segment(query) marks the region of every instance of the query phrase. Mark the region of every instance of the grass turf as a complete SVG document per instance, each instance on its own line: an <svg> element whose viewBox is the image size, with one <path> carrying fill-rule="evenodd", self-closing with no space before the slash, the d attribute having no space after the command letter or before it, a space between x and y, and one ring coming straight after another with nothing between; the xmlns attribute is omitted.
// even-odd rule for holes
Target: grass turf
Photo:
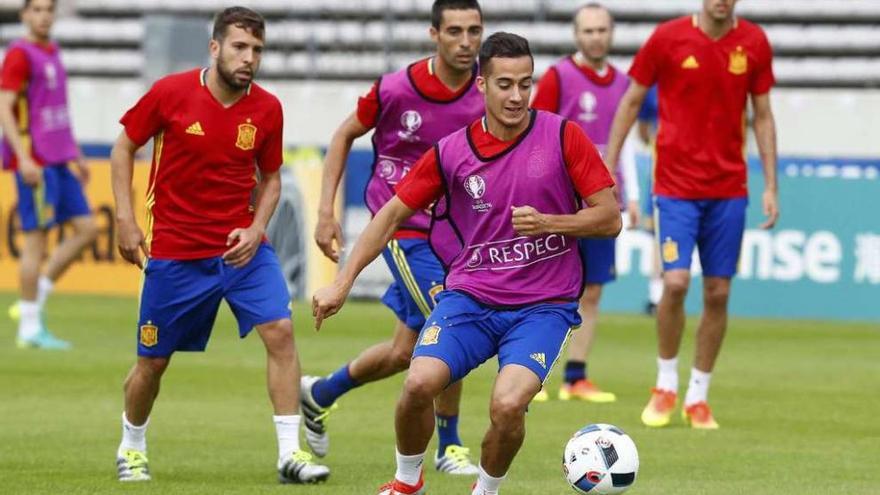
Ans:
<svg viewBox="0 0 880 495"><path fill-rule="evenodd" d="M121 486L115 479L114 456L120 433L121 383L134 358L134 317L137 305L134 299L58 295L50 302L48 322L55 333L74 342L73 352L55 353L15 349L13 324L3 316L0 325L0 493L130 493L193 494L242 493L369 494L393 475L393 410L403 375L354 390L341 401L341 408L331 418L331 481L321 486L278 486L273 471L276 454L271 410L265 391L264 352L256 335L239 342L230 312L222 309L207 354L178 354L167 372L148 434L153 483ZM654 379L655 340L652 320L644 317L611 315L603 317L589 371L598 384L618 395L617 403L605 405L555 401L533 405L527 419L527 439L503 487L503 494L573 494L560 475L561 449L571 433L589 422L618 424L633 437L640 451L641 469L632 494L880 494L880 430L875 421L880 408L880 328L875 324L733 319L712 388L711 403L723 429L703 434L683 427L679 417L665 430L649 430L637 420ZM340 315L328 321L320 334L314 333L307 307L296 306L295 326L304 372L327 374L371 344L387 337L393 322L389 311L374 303L349 303ZM487 420L488 395L496 369L491 361L466 378L460 428L466 444L477 451ZM472 480L441 476L429 468L426 475L430 494L467 494ZM693 319L682 351L681 376L683 388L692 351ZM13 301L13 294L0 294L0 310ZM558 371L548 385L553 397L559 382Z"/></svg>

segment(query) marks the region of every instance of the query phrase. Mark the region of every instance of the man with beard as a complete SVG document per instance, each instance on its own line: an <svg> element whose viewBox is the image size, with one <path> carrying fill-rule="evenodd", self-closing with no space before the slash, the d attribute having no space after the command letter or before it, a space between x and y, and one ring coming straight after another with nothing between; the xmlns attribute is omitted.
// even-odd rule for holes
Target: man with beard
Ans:
<svg viewBox="0 0 880 495"><path fill-rule="evenodd" d="M317 327L341 308L359 272L381 252L397 227L417 212L438 200L442 203L432 211L435 221L442 217L452 228L431 231L431 246L448 246L438 253L449 269L445 288L421 332L396 411L397 469L393 481L379 488L379 495L425 494L422 466L433 428L433 400L442 390L497 354L499 369L491 394L489 413L490 424L482 444L479 474L472 495L496 495L524 439L526 409L553 366L573 327L580 324L576 303L583 284L581 260L576 245L576 237L617 235L622 225L612 190L613 182L594 146L577 125L549 112L528 110L534 64L527 40L519 36L501 32L491 35L481 47L479 87L485 98L486 115L441 140L417 160L411 172L396 187L396 192L367 226L333 284L317 291L312 300Z"/></svg>
<svg viewBox="0 0 880 495"><path fill-rule="evenodd" d="M658 353L658 379L640 419L650 428L668 425L677 402L678 380L678 354L685 323L684 305L690 282L690 269L693 250L698 247L703 273L703 314L696 333L696 353L682 410L684 419L694 428L707 430L719 427L707 403L710 380L726 332L731 281L736 272L746 222L747 178L744 114L750 97L754 112L754 128L764 174L765 188L761 203L767 219L760 227L772 229L779 215L777 187L776 131L769 94L774 82L771 47L761 27L734 15L735 0L704 0L701 12L660 24L636 56L629 72L633 82L622 100L614 120L608 150L608 161L615 161L650 86L657 83L659 102L659 129L656 141L655 182L657 233L663 265L663 294L657 309Z"/></svg>
<svg viewBox="0 0 880 495"><path fill-rule="evenodd" d="M341 227L334 216L335 197L348 153L355 139L375 128L373 143L376 156L366 194L367 206L374 215L394 194L393 188L407 173L417 159L437 141L478 118L483 112L483 99L476 86L476 59L483 33L481 10L477 0L435 0L432 9L431 37L436 44L436 55L418 61L399 71L381 77L358 103L357 111L348 117L334 134L328 149L323 177L316 241L326 256L337 262L340 257L333 244L342 247ZM427 242L430 214L423 209L400 226L382 254L395 280L382 299L398 318L392 338L367 349L326 378L304 376L302 384L302 410L306 420L306 440L316 455L325 456L330 445L325 420L337 399L355 387L391 376L408 368L416 339L435 303L434 298L443 288L445 270ZM455 382L438 397L436 403L436 422L439 440L434 462L437 471L459 475L475 475L477 470L459 436L458 429L461 382Z"/></svg>
<svg viewBox="0 0 880 495"><path fill-rule="evenodd" d="M614 115L621 98L629 85L629 79L608 61L613 35L614 21L610 12L599 3L589 3L578 9L574 17L575 40L578 50L574 55L565 58L550 68L541 80L532 107L539 110L554 112L579 125L604 156ZM588 375L587 361L594 341L603 286L616 278L615 263L616 239L579 239L579 247L584 265L584 291L579 307L583 322L582 328L574 334L568 347L563 382L558 393L559 400L581 400L598 403L612 402L616 400L615 394L600 389ZM631 143L627 143L621 164L606 163L617 182L621 208L629 213L629 226L633 227L638 223L639 195L634 149ZM550 397L543 389L534 399L543 402Z"/></svg>
<svg viewBox="0 0 880 495"><path fill-rule="evenodd" d="M225 298L236 318L242 339L255 327L267 351L267 378L278 442L278 472L281 483L313 483L327 479L330 469L312 462L310 454L299 449L299 366L289 309L289 294L278 261L265 236L265 228L277 204L281 187L279 169L282 163L282 109L278 99L253 82L263 54L265 23L259 13L236 6L217 14L210 43L211 66L165 77L157 82L121 119L124 128L113 148L111 159L120 253L128 261L144 269L138 328L138 360L126 378L122 439L117 452L118 478L122 481L149 481L145 432L163 373L175 351L204 351L221 301ZM131 194L134 152L152 138L155 146L147 196L148 217L146 237L135 222ZM251 207L251 192L257 187L255 205Z"/></svg>

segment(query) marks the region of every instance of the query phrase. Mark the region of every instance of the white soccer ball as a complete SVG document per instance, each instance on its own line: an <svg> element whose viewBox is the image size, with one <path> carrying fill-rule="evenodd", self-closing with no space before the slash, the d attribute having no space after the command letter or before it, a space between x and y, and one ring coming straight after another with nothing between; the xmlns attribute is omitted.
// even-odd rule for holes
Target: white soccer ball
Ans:
<svg viewBox="0 0 880 495"><path fill-rule="evenodd" d="M618 427L607 424L591 424L579 430L568 442L564 450L562 466L566 479L575 491L582 494L591 494L606 495L622 493L634 484L638 472L639 462L637 449L632 439Z"/></svg>

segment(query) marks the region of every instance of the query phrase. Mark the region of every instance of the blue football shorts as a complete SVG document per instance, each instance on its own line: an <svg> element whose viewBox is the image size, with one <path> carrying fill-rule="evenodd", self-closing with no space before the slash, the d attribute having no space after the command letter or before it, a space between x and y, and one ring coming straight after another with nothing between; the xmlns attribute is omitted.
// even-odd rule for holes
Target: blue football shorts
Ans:
<svg viewBox="0 0 880 495"><path fill-rule="evenodd" d="M407 327L417 332L424 326L426 318L435 307L435 297L442 291L445 278L445 271L426 240L418 239L393 239L383 251L383 256L393 276L394 280L382 298L382 302L393 311L399 320L405 323Z"/></svg>
<svg viewBox="0 0 880 495"><path fill-rule="evenodd" d="M243 268L235 268L225 264L221 257L190 260L149 259L145 265L138 324L138 355L148 357L167 357L178 351L200 352L205 350L222 300L226 300L238 323L239 337L244 338L257 325L290 318L290 295L277 257L272 247L264 243L258 249L253 259Z"/></svg>
<svg viewBox="0 0 880 495"><path fill-rule="evenodd" d="M42 168L42 180L39 185L32 187L24 183L20 172L16 171L15 176L18 195L18 202L17 209L19 216L22 230L26 232L41 229L47 229L76 217L91 215L91 211L83 190L82 184L70 170L67 164L48 165Z"/></svg>

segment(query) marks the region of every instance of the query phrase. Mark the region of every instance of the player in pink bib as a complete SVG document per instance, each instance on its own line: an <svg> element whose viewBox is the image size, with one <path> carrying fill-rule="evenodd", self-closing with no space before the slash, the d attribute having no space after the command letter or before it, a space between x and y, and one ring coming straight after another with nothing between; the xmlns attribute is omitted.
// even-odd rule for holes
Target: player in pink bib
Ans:
<svg viewBox="0 0 880 495"><path fill-rule="evenodd" d="M528 111L534 63L526 39L509 33L497 33L487 38L480 51L479 89L485 96L486 116L443 139L416 162L411 172L398 184L395 196L378 212L363 233L334 283L315 293L312 304L317 327L341 308L358 273L379 254L397 227L421 209L433 204L431 244L448 270L444 290L420 334L396 413L397 467L394 480L379 488L379 495L425 494L422 465L433 430L433 399L449 385L497 354L499 368L490 403L490 426L484 438L478 479L471 492L479 495L496 494L524 439L525 410L551 370L571 330L581 324L576 307L583 284L577 237L615 237L621 228L619 209L611 189L614 184L595 147L579 127L554 114Z"/></svg>

